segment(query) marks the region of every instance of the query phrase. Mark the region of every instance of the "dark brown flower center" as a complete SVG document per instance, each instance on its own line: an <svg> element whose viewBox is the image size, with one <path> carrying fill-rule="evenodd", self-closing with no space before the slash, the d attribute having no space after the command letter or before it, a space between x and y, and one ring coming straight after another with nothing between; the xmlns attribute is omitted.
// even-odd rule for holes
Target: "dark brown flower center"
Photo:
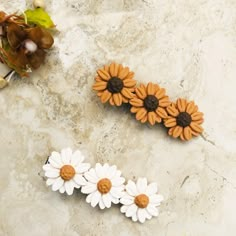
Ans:
<svg viewBox="0 0 236 236"><path fill-rule="evenodd" d="M118 93L122 91L120 90L122 90L124 86L123 82L120 78L116 77L111 77L113 78L110 78L107 84L107 88L109 92L114 93Z"/></svg>
<svg viewBox="0 0 236 236"><path fill-rule="evenodd" d="M144 106L148 112L154 111L158 108L159 104L159 100L153 95L148 95L144 100Z"/></svg>
<svg viewBox="0 0 236 236"><path fill-rule="evenodd" d="M189 126L192 120L191 115L186 112L180 112L176 119L177 125L182 126L180 127L185 127Z"/></svg>

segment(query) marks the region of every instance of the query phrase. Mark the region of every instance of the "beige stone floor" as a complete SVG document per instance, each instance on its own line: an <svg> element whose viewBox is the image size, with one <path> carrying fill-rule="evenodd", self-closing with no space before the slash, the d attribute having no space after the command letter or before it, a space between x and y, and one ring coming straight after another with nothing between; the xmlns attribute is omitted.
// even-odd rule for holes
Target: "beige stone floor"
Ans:
<svg viewBox="0 0 236 236"><path fill-rule="evenodd" d="M0 92L0 236L46 236L51 235L80 236L154 236L234 236L236 232L236 69L236 0L230 0L48 0L47 8L55 22L59 31L55 36L55 46L49 53L46 64L27 79L13 81L10 86ZM51 191L45 185L42 175L41 167L52 150L58 150L68 146L81 149L93 165L97 162L115 164L123 171L124 177L135 179L144 175L151 181L157 181L165 200L160 209L160 216L142 225L132 222L121 214L116 206L104 211L92 208L85 201L85 197L77 193L70 198ZM129 66L136 74L136 79L141 82L156 82L165 87L172 100L180 96L195 100L205 115L204 134L188 143L182 143L168 137L163 127L157 125L153 128L136 122L126 108L113 108L108 105L102 105L91 89L96 69L103 65L115 61ZM10 13L31 6L31 1L17 0L1 0L0 8ZM1 66L1 73L5 72Z"/></svg>

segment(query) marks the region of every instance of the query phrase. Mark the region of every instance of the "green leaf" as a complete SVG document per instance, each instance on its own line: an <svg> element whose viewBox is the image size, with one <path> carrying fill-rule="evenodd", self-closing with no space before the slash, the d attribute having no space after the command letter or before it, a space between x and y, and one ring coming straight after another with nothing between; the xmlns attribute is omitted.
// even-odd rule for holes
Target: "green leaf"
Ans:
<svg viewBox="0 0 236 236"><path fill-rule="evenodd" d="M50 28L55 27L54 23L53 22L47 12L46 12L41 8L37 8L33 10L29 9L25 11L25 13L27 20L28 23L36 24L37 25L46 28Z"/></svg>

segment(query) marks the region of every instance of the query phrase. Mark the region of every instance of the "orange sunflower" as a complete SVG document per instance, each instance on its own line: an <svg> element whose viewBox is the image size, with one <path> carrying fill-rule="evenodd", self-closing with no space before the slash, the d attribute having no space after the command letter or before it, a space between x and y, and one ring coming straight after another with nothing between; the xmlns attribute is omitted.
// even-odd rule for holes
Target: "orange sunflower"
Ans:
<svg viewBox="0 0 236 236"><path fill-rule="evenodd" d="M141 123L144 123L148 121L153 126L156 122L161 123L162 119L169 117L166 111L166 107L170 104L169 97L165 94L166 92L164 88L160 88L157 84L154 84L150 82L146 87L143 83L138 87L135 90L135 96L131 99L129 103L132 105L131 110L132 113L136 113L136 119L141 121Z"/></svg>
<svg viewBox="0 0 236 236"><path fill-rule="evenodd" d="M134 77L134 73L130 71L128 67L124 67L120 64L113 63L109 65L106 65L102 68L97 71L98 76L95 79L96 82L93 86L93 90L97 91L97 94L100 98L102 103L105 103L109 101L110 105L121 106L123 102L124 103L128 103L130 99L134 96L133 92L136 84L136 81L132 78Z"/></svg>
<svg viewBox="0 0 236 236"><path fill-rule="evenodd" d="M179 98L176 103L172 103L167 107L167 111L169 116L165 120L164 125L169 128L168 134L173 137L176 138L180 137L181 140L190 140L193 136L197 136L203 132L203 128L201 126L204 120L203 119L203 113L198 111L198 107L193 101L189 102L185 99L183 99Z"/></svg>

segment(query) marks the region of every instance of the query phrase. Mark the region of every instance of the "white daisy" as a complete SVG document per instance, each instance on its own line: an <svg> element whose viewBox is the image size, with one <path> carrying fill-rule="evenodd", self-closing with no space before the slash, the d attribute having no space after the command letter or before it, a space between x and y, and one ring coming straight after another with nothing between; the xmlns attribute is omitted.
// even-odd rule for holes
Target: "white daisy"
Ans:
<svg viewBox="0 0 236 236"><path fill-rule="evenodd" d="M60 194L65 192L69 195L73 195L74 188L79 188L85 184L87 184L82 174L90 168L90 164L86 163L82 163L84 159L84 157L78 149L74 154L70 148L65 148L67 149L62 149L61 153L56 152L52 152L49 158L47 163L42 167L45 172L45 176L48 178L46 182L48 186L52 185L52 190L55 191L59 190Z"/></svg>
<svg viewBox="0 0 236 236"><path fill-rule="evenodd" d="M92 207L95 207L97 204L102 209L111 207L111 203L118 204L121 196L123 195L125 178L121 177L121 171L119 171L115 165L111 166L107 164L102 165L98 162L95 167L96 168L92 168L87 172L84 175L87 181L86 185L82 187L81 192L87 194L89 194L86 199L86 202L91 204Z"/></svg>
<svg viewBox="0 0 236 236"><path fill-rule="evenodd" d="M147 184L147 179L145 178L139 178L136 185L133 181L129 180L126 186L125 187L125 193L121 199L120 198L120 203L124 204L123 205L120 209L122 213L125 213L126 217L131 217L134 222L138 221L142 223L144 223L146 219L150 219L154 216L158 216L158 212L157 205L158 207L163 200L163 199L162 195L158 194L157 193L157 184L155 183Z"/></svg>

